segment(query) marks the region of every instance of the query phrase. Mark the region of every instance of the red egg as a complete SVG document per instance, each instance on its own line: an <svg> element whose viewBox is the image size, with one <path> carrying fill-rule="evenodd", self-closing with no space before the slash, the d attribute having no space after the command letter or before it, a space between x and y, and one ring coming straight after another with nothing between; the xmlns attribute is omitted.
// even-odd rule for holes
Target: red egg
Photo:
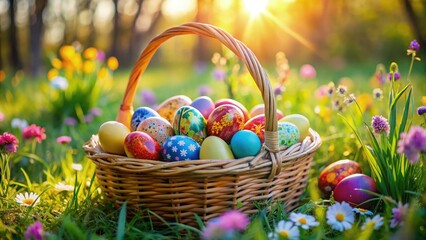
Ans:
<svg viewBox="0 0 426 240"><path fill-rule="evenodd" d="M262 143L265 141L264 135L265 127L265 118L264 114L260 114L260 115L255 116L250 119L245 123L244 128L245 130L249 130L253 132L258 136Z"/></svg>
<svg viewBox="0 0 426 240"><path fill-rule="evenodd" d="M241 110L244 115L244 122L248 121L250 118L249 112L248 111L244 105L237 101L232 99L228 99L224 98L226 99L221 99L215 102L215 106L216 108L223 105L228 104L236 106L237 108Z"/></svg>
<svg viewBox="0 0 426 240"><path fill-rule="evenodd" d="M334 189L337 184L343 179L348 176L357 173L362 173L362 170L357 162L350 160L346 159L344 160L340 160L332 163L323 169L319 176L318 185L319 189L328 197Z"/></svg>
<svg viewBox="0 0 426 240"><path fill-rule="evenodd" d="M216 136L221 138L228 143L229 143L233 135L238 131L244 129L244 115L240 109L233 105L227 104L218 107L213 110L209 117L207 121L207 134L210 136Z"/></svg>
<svg viewBox="0 0 426 240"><path fill-rule="evenodd" d="M126 137L124 141L124 148L127 156L133 158L156 160L160 159L161 151L161 147L158 142L151 137L151 136L146 133L138 131L130 132Z"/></svg>
<svg viewBox="0 0 426 240"><path fill-rule="evenodd" d="M259 105L255 105L250 111L249 114L252 118L258 115L264 114L265 107L264 104L257 104ZM278 108L277 110L277 119L279 120L284 117L284 114Z"/></svg>
<svg viewBox="0 0 426 240"><path fill-rule="evenodd" d="M335 200L339 202L343 202L344 201L348 203L353 207L359 207L369 209L373 206L373 201L365 202L375 197L376 196L361 190L366 190L372 192L377 192L377 186L372 178L364 174L354 174L345 178L338 183L335 188L333 194Z"/></svg>

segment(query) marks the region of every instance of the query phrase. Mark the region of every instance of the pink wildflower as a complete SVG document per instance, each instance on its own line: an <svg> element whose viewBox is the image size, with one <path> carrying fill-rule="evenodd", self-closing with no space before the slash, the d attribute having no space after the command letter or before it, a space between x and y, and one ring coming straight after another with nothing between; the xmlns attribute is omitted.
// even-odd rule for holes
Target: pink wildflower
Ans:
<svg viewBox="0 0 426 240"><path fill-rule="evenodd" d="M27 230L24 235L24 238L27 240L33 240L31 239L38 240L43 240L45 235L46 235L44 231L43 230L43 226L41 222L37 221L35 221L32 225L28 226Z"/></svg>
<svg viewBox="0 0 426 240"><path fill-rule="evenodd" d="M3 135L0 135L0 146L4 145L5 147L6 152L11 153L13 153L17 151L17 149L19 141L14 135L7 132L4 132Z"/></svg>
<svg viewBox="0 0 426 240"><path fill-rule="evenodd" d="M77 120L76 119L71 117L67 117L66 119L65 117L65 124L68 126L75 126L77 124Z"/></svg>
<svg viewBox="0 0 426 240"><path fill-rule="evenodd" d="M397 152L400 154L405 154L405 155L409 161L413 164L418 162L420 155L420 153L426 150L426 131L424 128L417 126L412 126L409 131L408 133L401 133L400 138L398 142L398 148Z"/></svg>
<svg viewBox="0 0 426 240"><path fill-rule="evenodd" d="M300 70L300 75L302 78L311 79L316 77L316 72L315 68L311 65L310 64L306 64L302 66Z"/></svg>
<svg viewBox="0 0 426 240"><path fill-rule="evenodd" d="M45 129L41 127L34 124L30 125L23 129L22 137L27 140L35 139L38 143L41 143L41 141L46 139Z"/></svg>
<svg viewBox="0 0 426 240"><path fill-rule="evenodd" d="M71 142L72 138L68 136L61 136L57 138L56 141L61 144L66 144L70 142Z"/></svg>
<svg viewBox="0 0 426 240"><path fill-rule="evenodd" d="M235 232L244 231L249 223L249 219L247 215L236 210L231 210L224 213L219 217L213 219L208 222L205 229L203 230L202 239L220 239L226 236L231 235Z"/></svg>

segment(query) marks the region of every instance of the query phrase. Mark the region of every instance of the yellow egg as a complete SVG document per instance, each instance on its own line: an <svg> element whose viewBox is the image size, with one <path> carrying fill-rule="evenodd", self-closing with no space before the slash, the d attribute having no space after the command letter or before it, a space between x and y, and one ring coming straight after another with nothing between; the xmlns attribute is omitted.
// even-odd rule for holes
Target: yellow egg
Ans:
<svg viewBox="0 0 426 240"><path fill-rule="evenodd" d="M286 122L293 123L299 129L300 137L300 141L302 141L309 135L310 135L309 131L310 125L309 119L300 114L292 114L288 115L279 120L281 122Z"/></svg>
<svg viewBox="0 0 426 240"><path fill-rule="evenodd" d="M102 149L106 152L116 154L125 155L124 144L124 139L130 132L129 128L123 124L119 122L115 121L110 121L103 123L100 127L98 131L99 143Z"/></svg>
<svg viewBox="0 0 426 240"><path fill-rule="evenodd" d="M234 159L234 156L229 145L222 139L216 136L209 136L202 142L200 150L200 159L210 159L223 160L227 160Z"/></svg>

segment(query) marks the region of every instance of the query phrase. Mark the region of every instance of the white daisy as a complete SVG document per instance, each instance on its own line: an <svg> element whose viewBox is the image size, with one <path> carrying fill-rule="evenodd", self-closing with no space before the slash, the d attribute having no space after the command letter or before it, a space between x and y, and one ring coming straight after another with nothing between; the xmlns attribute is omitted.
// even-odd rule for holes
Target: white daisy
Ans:
<svg viewBox="0 0 426 240"><path fill-rule="evenodd" d="M83 168L81 164L73 163L72 166L73 169L77 171L81 171Z"/></svg>
<svg viewBox="0 0 426 240"><path fill-rule="evenodd" d="M173 146L171 150L174 152L177 152L178 148L175 146Z"/></svg>
<svg viewBox="0 0 426 240"><path fill-rule="evenodd" d="M181 149L183 150L180 150L180 154L183 158L184 157L187 155L187 151L185 149Z"/></svg>
<svg viewBox="0 0 426 240"><path fill-rule="evenodd" d="M295 240L299 239L300 233L298 227L293 224L292 222L288 221L280 220L282 221L279 221L275 229L275 231L269 234L269 239L274 240L284 239Z"/></svg>
<svg viewBox="0 0 426 240"><path fill-rule="evenodd" d="M74 191L74 186L62 183L63 182L60 182L55 185L55 190L59 192L66 191Z"/></svg>
<svg viewBox="0 0 426 240"><path fill-rule="evenodd" d="M371 218L368 217L362 227L362 231L363 230L368 227L371 228L371 226L374 230L378 230L383 224L383 220L385 219L378 214Z"/></svg>
<svg viewBox="0 0 426 240"><path fill-rule="evenodd" d="M182 140L178 141L178 143L179 146L184 146L185 144L186 143Z"/></svg>
<svg viewBox="0 0 426 240"><path fill-rule="evenodd" d="M196 150L196 146L194 144L190 144L188 148L190 151L194 152Z"/></svg>
<svg viewBox="0 0 426 240"><path fill-rule="evenodd" d="M27 207L32 206L36 206L38 203L40 199L38 195L36 193L32 192L28 193L28 192L23 193L25 194L19 193L14 200L22 206L26 206Z"/></svg>
<svg viewBox="0 0 426 240"><path fill-rule="evenodd" d="M313 216L301 213L291 213L290 216L290 220L294 222L296 226L300 226L304 229L308 230L311 227L317 226L319 225L319 221L318 223Z"/></svg>
<svg viewBox="0 0 426 240"><path fill-rule="evenodd" d="M343 231L351 228L353 223L354 223L354 213L351 206L347 203L345 202L341 202L343 203L336 203L329 207L326 214L327 218L327 224L331 225L332 228L341 232L343 232Z"/></svg>

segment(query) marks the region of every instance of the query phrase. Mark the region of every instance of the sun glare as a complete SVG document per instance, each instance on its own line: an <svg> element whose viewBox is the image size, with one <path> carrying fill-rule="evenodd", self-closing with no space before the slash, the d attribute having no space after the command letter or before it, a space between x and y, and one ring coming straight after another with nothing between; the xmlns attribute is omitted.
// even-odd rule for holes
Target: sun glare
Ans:
<svg viewBox="0 0 426 240"><path fill-rule="evenodd" d="M249 12L252 17L254 17L258 16L264 12L265 12L268 4L268 0L244 0L243 3L245 9Z"/></svg>

